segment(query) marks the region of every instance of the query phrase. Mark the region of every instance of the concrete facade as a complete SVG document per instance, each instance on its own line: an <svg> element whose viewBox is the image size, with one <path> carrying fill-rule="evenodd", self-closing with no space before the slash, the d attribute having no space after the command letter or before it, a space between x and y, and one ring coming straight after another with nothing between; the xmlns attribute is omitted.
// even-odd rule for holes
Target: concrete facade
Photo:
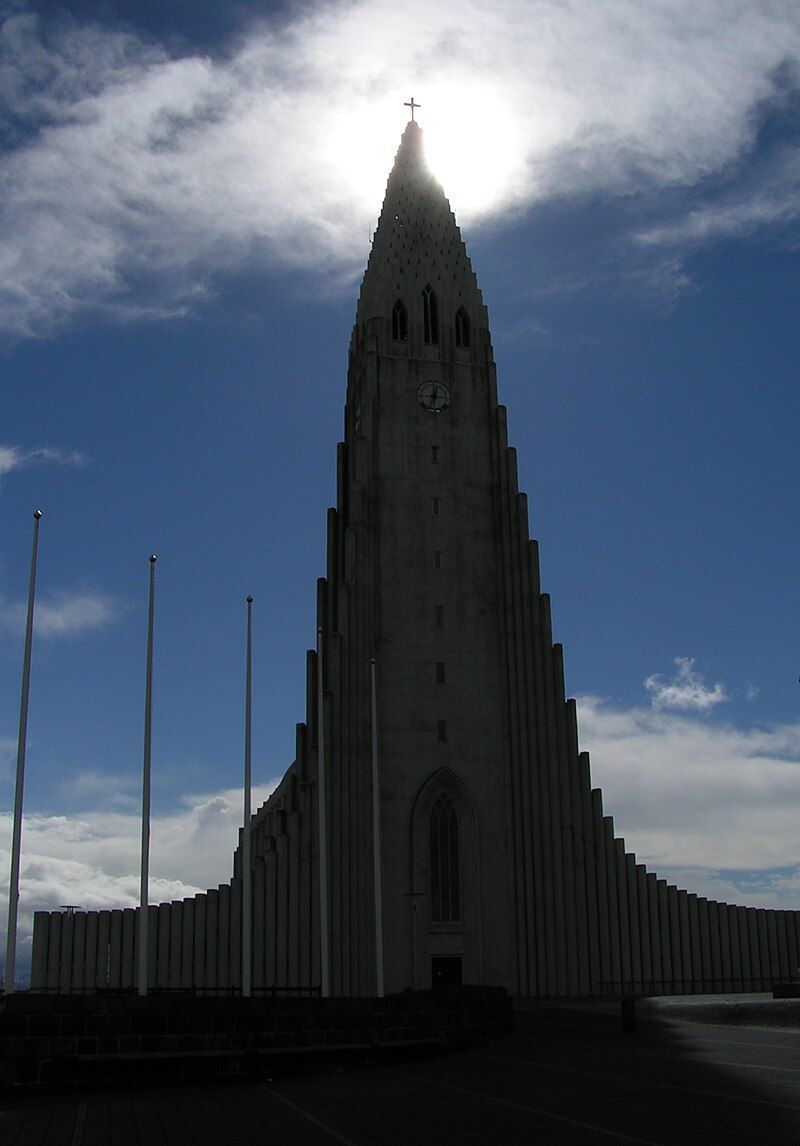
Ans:
<svg viewBox="0 0 800 1146"><path fill-rule="evenodd" d="M759 911L708 902L657 879L627 852L590 781L588 756L578 749L575 703L565 698L561 647L552 641L548 596L540 590L538 558L497 392L487 312L449 203L423 161L421 129L412 121L402 137L361 290L350 350L344 441L338 448L337 508L329 510L327 572L317 587L322 666L330 981L333 995L373 995L379 990L379 943L387 993L429 987L437 977L504 986L514 995L551 997L762 989L798 967L800 912ZM297 756L277 790L253 818L254 920L253 987L304 987L321 983L318 659L308 653L307 718L297 729ZM149 909L153 984L215 988L239 985L240 892L238 852L233 882L182 904ZM135 982L134 912L86 919L38 915L34 943L34 985L96 981L109 965L112 983ZM379 824L373 819L372 660L376 674ZM376 873L372 855L376 828L380 831L382 940L376 937Z"/></svg>

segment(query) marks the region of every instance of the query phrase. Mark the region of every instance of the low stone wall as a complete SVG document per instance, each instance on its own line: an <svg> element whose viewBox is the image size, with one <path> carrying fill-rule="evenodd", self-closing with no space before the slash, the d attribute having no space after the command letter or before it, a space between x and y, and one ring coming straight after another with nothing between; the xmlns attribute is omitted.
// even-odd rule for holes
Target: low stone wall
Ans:
<svg viewBox="0 0 800 1146"><path fill-rule="evenodd" d="M382 1053L456 1047L507 1033L514 1025L507 992L500 988L470 987L437 992L408 993L381 999L195 997L183 995L150 995L96 994L83 997L15 994L0 1001L0 1086L9 1087L113 1081L192 1074L255 1073L302 1062L319 1063L345 1057L373 1057Z"/></svg>

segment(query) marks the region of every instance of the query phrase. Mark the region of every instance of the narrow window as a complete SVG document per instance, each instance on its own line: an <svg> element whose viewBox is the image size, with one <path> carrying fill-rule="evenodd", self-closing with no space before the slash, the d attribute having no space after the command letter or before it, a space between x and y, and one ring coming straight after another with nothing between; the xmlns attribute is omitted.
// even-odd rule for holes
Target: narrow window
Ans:
<svg viewBox="0 0 800 1146"><path fill-rule="evenodd" d="M457 347L470 347L470 322L469 317L463 307L457 311L455 318L455 339Z"/></svg>
<svg viewBox="0 0 800 1146"><path fill-rule="evenodd" d="M432 463L439 463L439 449L438 445L431 445L431 459Z"/></svg>
<svg viewBox="0 0 800 1146"><path fill-rule="evenodd" d="M443 794L436 799L431 812L430 829L430 864L431 920L435 922L454 922L460 919L460 899L458 826L455 808L447 796Z"/></svg>
<svg viewBox="0 0 800 1146"><path fill-rule="evenodd" d="M441 498L437 497L432 498L432 511L434 516L439 516L441 512Z"/></svg>
<svg viewBox="0 0 800 1146"><path fill-rule="evenodd" d="M445 664L442 662L437 662L436 667L436 682L441 684L445 683Z"/></svg>
<svg viewBox="0 0 800 1146"><path fill-rule="evenodd" d="M394 341L407 341L408 337L408 320L406 307L401 300L397 300L393 307L392 316L392 337Z"/></svg>
<svg viewBox="0 0 800 1146"><path fill-rule="evenodd" d="M441 742L447 742L447 724L445 720L439 720L437 723L437 730L438 740Z"/></svg>
<svg viewBox="0 0 800 1146"><path fill-rule="evenodd" d="M429 284L423 289L423 321L424 343L429 344L437 344L439 340L438 325L438 306L436 296Z"/></svg>
<svg viewBox="0 0 800 1146"><path fill-rule="evenodd" d="M434 551L434 568L438 570L442 568L442 551Z"/></svg>
<svg viewBox="0 0 800 1146"><path fill-rule="evenodd" d="M444 610L442 605L436 605L435 608L435 623L436 627L443 627L443 618Z"/></svg>

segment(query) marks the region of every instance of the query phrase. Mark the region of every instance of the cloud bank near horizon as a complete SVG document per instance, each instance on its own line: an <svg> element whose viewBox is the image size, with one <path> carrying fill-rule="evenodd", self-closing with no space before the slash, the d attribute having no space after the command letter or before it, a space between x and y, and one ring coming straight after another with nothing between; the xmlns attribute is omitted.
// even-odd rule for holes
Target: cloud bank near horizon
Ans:
<svg viewBox="0 0 800 1146"><path fill-rule="evenodd" d="M133 802L111 779L88 774L76 784L77 794L87 799L87 810L66 815L29 814L24 817L19 933L21 964L29 960L33 912L71 904L93 911L138 905L141 822L135 811L120 811L118 806ZM184 797L182 806L170 813L153 816L151 824L150 901L154 903L189 897L230 879L241 814L241 790L233 789L205 795ZM10 860L11 814L0 814L0 864L7 870ZM257 809L275 788L277 781L253 787L253 806ZM0 919L7 920L7 884L0 887Z"/></svg>
<svg viewBox="0 0 800 1146"><path fill-rule="evenodd" d="M794 868L800 878L800 836L796 830L800 811L800 724L743 728L709 719L696 709L679 712L657 707L621 708L593 695L578 698L580 744L591 753L593 784L602 788L606 814L614 815L616 831L651 869L752 872ZM783 906L799 906L800 883L795 879L792 902Z"/></svg>
<svg viewBox="0 0 800 1146"><path fill-rule="evenodd" d="M434 8L417 0L399 10L384 0L334 0L275 21L251 24L225 56L170 58L167 50L131 35L78 24L55 32L26 14L11 16L0 29L0 127L8 143L0 161L3 206L0 212L0 298L3 330L17 336L42 335L83 312L100 308L125 318L185 314L207 294L215 273L266 259L333 278L352 276L364 261L368 220L374 221L394 149L401 101L413 90L422 98L431 157L464 222L495 218L549 197L586 192L625 194L644 188L690 187L712 174L721 182L752 147L761 110L797 85L800 15L792 3L707 1L700 10L687 0L642 4L620 0L565 6L553 0L510 0L492 9L476 0L447 0ZM686 242L796 216L800 199L800 160L787 148L760 184L731 190L725 203L695 208L690 219L656 225L636 236L642 248Z"/></svg>

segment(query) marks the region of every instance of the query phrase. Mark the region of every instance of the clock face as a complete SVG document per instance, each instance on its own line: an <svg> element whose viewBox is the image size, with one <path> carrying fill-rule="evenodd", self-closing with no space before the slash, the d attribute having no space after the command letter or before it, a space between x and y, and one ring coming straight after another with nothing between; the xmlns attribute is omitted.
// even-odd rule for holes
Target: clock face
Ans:
<svg viewBox="0 0 800 1146"><path fill-rule="evenodd" d="M450 394L446 387L441 383L433 381L422 383L418 390L418 402L430 413L440 413L448 407L450 402Z"/></svg>

